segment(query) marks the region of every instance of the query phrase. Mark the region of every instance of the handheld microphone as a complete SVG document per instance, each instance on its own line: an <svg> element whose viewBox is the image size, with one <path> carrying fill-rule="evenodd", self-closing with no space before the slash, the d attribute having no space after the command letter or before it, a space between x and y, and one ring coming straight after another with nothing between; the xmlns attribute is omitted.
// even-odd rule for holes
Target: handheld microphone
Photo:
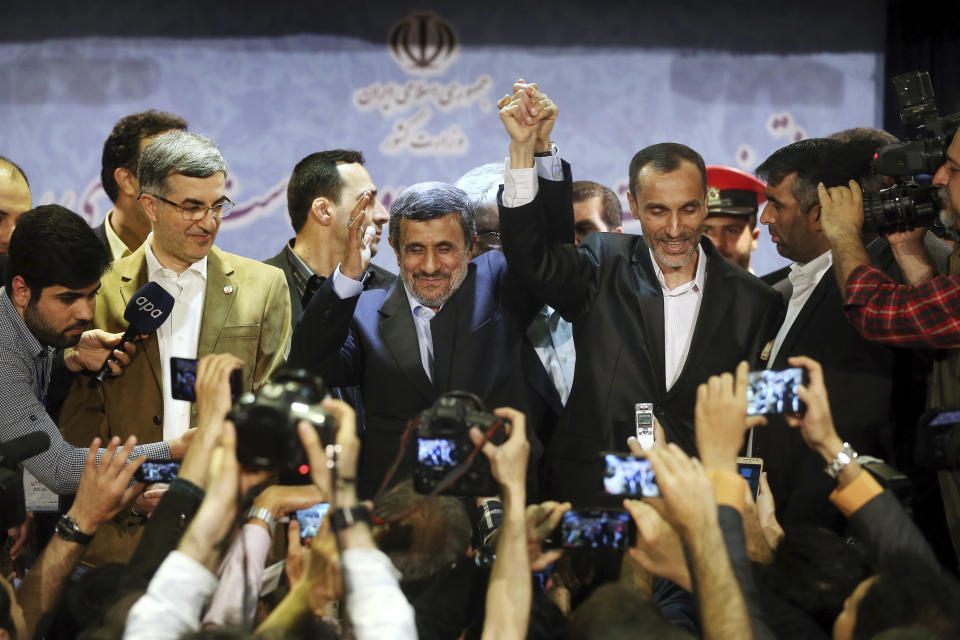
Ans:
<svg viewBox="0 0 960 640"><path fill-rule="evenodd" d="M24 460L46 451L50 445L50 440L47 432L37 431L23 435L0 444L0 468L15 470L18 464Z"/></svg>
<svg viewBox="0 0 960 640"><path fill-rule="evenodd" d="M155 282L148 282L136 292L126 307L123 318L129 323L129 327L124 333L120 342L114 349L123 349L124 345L138 336L152 333L160 327L169 315L174 305L174 298L160 285ZM92 381L91 386L102 382L110 373L109 361L117 359L111 354Z"/></svg>

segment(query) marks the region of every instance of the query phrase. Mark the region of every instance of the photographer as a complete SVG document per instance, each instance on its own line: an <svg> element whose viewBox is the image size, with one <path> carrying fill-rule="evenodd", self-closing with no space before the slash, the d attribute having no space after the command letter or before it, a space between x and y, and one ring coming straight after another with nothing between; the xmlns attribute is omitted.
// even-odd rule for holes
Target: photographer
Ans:
<svg viewBox="0 0 960 640"><path fill-rule="evenodd" d="M849 321L868 339L896 345L926 348L946 349L960 347L960 264L954 254L950 261L950 275L937 274L932 260L919 239L895 255L908 285L897 285L876 268L872 267L862 240L863 214L863 199L860 187L851 180L849 187L818 188L822 212L822 224L833 253L837 280L844 294L845 313ZM960 211L960 131L946 150L946 160L934 174L932 184L939 187L946 217L956 222Z"/></svg>

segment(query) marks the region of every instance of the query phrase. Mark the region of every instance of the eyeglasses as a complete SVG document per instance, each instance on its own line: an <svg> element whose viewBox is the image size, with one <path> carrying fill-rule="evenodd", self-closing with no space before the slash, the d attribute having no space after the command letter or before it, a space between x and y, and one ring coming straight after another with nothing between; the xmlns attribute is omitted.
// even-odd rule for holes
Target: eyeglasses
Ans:
<svg viewBox="0 0 960 640"><path fill-rule="evenodd" d="M203 205L190 203L186 205L178 204L160 196L149 192L143 192L141 196L145 194L150 196L179 210L186 221L199 221L204 219L208 213L212 213L213 217L218 220L228 216L236 204L224 195L224 201L209 207Z"/></svg>

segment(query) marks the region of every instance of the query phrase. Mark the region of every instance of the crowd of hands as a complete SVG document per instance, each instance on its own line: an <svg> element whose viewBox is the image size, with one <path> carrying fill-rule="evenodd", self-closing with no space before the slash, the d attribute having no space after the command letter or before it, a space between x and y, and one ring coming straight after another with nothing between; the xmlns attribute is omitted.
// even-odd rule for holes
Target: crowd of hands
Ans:
<svg viewBox="0 0 960 640"><path fill-rule="evenodd" d="M698 597L705 637L750 637L749 612L733 575L721 532L712 475L737 472L736 461L748 429L763 423L763 417L747 417L747 362L733 372L711 378L698 388L695 418L699 458L690 458L677 445L664 442L659 425L654 447L643 451L634 437L626 443L634 455L650 459L662 497L623 502L637 526L636 544L623 556L624 570L632 585L649 593L653 576L668 578ZM494 537L496 551L487 596L483 638L526 638L532 595L531 572L543 570L559 558L563 550L543 550L541 544L572 506L568 503L525 504L529 447L523 414L509 407L494 410L509 426L509 437L503 444L483 443L482 450L501 489L504 521ZM178 474L206 491L201 506L180 541L178 549L216 574L229 540L238 532L238 511L249 491L267 481L270 472L242 467L236 457L237 437L233 424L225 418L231 406L229 377L242 361L229 354L213 354L199 361L197 380L198 425ZM327 520L309 546L302 546L297 520L290 518L285 572L291 587L287 596L257 628L257 635L280 637L306 616L322 614L329 603L344 600L339 550L377 546L370 527L362 522L340 532L339 546ZM331 502L331 509L355 507L358 503L354 482L334 481L333 466L339 478L356 478L360 447L353 408L337 399L322 402L338 421L336 442L323 445L311 424L302 421L297 429L310 464L311 484L296 486L269 485L259 493L252 504L267 508L276 519L321 502ZM133 474L146 459L128 457L136 438L123 442L114 437L97 463L98 439L91 444L71 515L84 532L93 532L119 514L144 488L142 483L132 483ZM807 409L805 416L788 416L789 425L799 429L807 445L828 460L840 441L833 424L819 363L799 356L789 364L806 368L810 382L799 390ZM783 533L775 519L773 498L764 476L756 504L745 485L743 518L749 556L757 562L771 557ZM839 478L841 484L850 482L859 469L854 463ZM483 433L474 427L469 435L477 445L483 442ZM40 618L27 620L28 637L32 637ZM344 609L349 618L351 602L347 596Z"/></svg>

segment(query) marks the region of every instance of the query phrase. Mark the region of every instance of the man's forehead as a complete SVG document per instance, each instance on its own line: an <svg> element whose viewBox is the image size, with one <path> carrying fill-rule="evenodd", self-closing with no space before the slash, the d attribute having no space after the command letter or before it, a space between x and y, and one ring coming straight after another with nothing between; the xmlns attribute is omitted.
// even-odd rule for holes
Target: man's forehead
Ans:
<svg viewBox="0 0 960 640"><path fill-rule="evenodd" d="M698 199L705 196L705 186L701 175L696 165L683 159L675 169L667 171L660 171L650 162L638 171L637 180L639 195L643 196L645 191L654 191L661 195L677 193L678 190L682 189L695 192ZM678 194L679 197L687 197L687 194Z"/></svg>
<svg viewBox="0 0 960 640"><path fill-rule="evenodd" d="M413 243L438 244L442 242L461 243L465 240L464 232L460 223L460 215L457 211L426 220L414 220L407 218L401 218L399 228L402 243Z"/></svg>
<svg viewBox="0 0 960 640"><path fill-rule="evenodd" d="M709 215L704 221L704 224L710 226L726 226L735 225L739 226L748 224L746 218L737 216Z"/></svg>
<svg viewBox="0 0 960 640"><path fill-rule="evenodd" d="M376 188L370 175L364 166L358 163L337 163L338 171L345 182L353 188L357 188L361 191L370 189L375 190Z"/></svg>
<svg viewBox="0 0 960 640"><path fill-rule="evenodd" d="M175 169L171 169L166 178L166 186L172 192L183 192L183 195L188 196L193 192L202 190L204 191L212 189L220 191L224 191L226 182L224 173L219 171L209 176L203 178L188 176L178 173Z"/></svg>
<svg viewBox="0 0 960 640"><path fill-rule="evenodd" d="M46 286L41 290L45 295L56 296L67 294L86 296L100 288L101 284L100 279L86 286L78 288L71 288L63 285L55 284Z"/></svg>

